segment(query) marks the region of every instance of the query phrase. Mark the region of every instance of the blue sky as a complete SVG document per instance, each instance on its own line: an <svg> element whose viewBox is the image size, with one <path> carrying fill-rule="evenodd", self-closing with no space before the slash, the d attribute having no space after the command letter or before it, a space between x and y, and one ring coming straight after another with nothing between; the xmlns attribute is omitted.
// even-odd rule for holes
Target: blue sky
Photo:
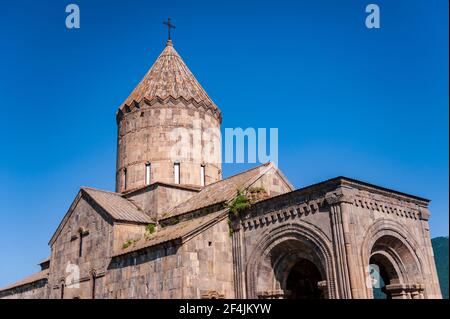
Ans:
<svg viewBox="0 0 450 319"><path fill-rule="evenodd" d="M365 28L365 7L369 1L129 1L75 1L81 8L81 29L67 30L65 24L67 1L18 1L3 3L0 15L0 100L2 112L0 159L0 287L38 270L37 263L49 255L48 242L81 185L113 190L116 152L116 133L115 112L152 64L164 46L167 34L162 22L170 15L177 27L173 34L174 46L211 97L223 111L223 127L279 128L279 166L297 188L340 175L347 176L431 199L431 236L448 235L448 205L449 161L448 136L448 1L375 1L381 7L381 30ZM227 176L250 166L225 164L223 175Z"/></svg>

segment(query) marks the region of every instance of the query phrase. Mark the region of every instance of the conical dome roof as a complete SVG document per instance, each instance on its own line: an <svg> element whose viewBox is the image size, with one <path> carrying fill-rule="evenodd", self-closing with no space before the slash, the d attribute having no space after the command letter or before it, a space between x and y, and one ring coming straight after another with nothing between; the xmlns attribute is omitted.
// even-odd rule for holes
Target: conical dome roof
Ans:
<svg viewBox="0 0 450 319"><path fill-rule="evenodd" d="M215 110L217 108L205 91L188 68L173 46L171 40L168 40L165 48L145 76L125 101L124 105L130 105L134 101L139 102L145 98L149 100L156 98L164 99L171 97L176 99L183 98L188 101L193 99L198 103L204 103L207 105L212 105Z"/></svg>

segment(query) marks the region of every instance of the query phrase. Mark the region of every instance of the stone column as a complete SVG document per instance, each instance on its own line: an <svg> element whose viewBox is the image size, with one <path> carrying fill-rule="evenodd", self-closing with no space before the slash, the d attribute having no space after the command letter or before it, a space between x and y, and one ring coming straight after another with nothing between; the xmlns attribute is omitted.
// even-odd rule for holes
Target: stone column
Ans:
<svg viewBox="0 0 450 319"><path fill-rule="evenodd" d="M242 242L243 238L242 234L243 230L240 223L240 219L232 219L229 223L232 239L232 245L233 267L234 289L236 299L246 299L245 278L245 270L242 263L243 258L242 246L243 248Z"/></svg>
<svg viewBox="0 0 450 319"><path fill-rule="evenodd" d="M352 298L351 293L351 288L350 284L349 271L347 261L347 255L345 245L343 225L342 224L341 209L338 200L334 197L328 197L327 201L330 205L330 216L333 240L333 246L335 257L336 262L335 263L336 267L337 291L338 295L337 298L350 299Z"/></svg>
<svg viewBox="0 0 450 319"><path fill-rule="evenodd" d="M436 268L434 256L434 252L432 247L429 229L429 221L430 213L428 209L423 206L420 210L420 217L419 215L422 230L423 244L423 252L426 258L423 271L425 278L425 291L421 293L423 295L425 294L427 298L436 299L441 299L442 297L439 281Z"/></svg>
<svg viewBox="0 0 450 319"><path fill-rule="evenodd" d="M361 269L363 267L359 262L356 243L353 232L350 226L350 220L351 208L353 204L353 197L349 194L345 194L350 191L344 189L340 189L330 194L326 194L326 199L330 206L330 215L333 237L333 243L335 254L337 269L337 277L339 286L338 290L339 294L338 298L350 299L353 298L365 298L365 284L364 275Z"/></svg>
<svg viewBox="0 0 450 319"><path fill-rule="evenodd" d="M353 299L359 299L366 298L366 282L364 270L364 267L361 263L358 252L358 247L355 236L354 230L351 224L351 218L353 201L351 197L345 195L340 202L340 206L342 222L343 234L345 246L348 270L351 289L351 295Z"/></svg>

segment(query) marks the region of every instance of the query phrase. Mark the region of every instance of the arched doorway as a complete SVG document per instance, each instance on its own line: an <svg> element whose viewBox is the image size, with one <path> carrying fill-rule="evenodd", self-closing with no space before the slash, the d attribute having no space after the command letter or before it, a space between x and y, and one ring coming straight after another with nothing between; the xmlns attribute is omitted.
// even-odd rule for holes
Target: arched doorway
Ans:
<svg viewBox="0 0 450 319"><path fill-rule="evenodd" d="M392 284L396 284L400 283L399 277L397 271L387 255L386 255L379 252L374 254L370 258L370 275L373 280L372 284L372 293L374 299L392 299L392 294L387 288Z"/></svg>
<svg viewBox="0 0 450 319"><path fill-rule="evenodd" d="M322 276L319 270L314 263L306 259L300 259L292 268L287 278L286 285L286 290L289 292L288 297L290 299L324 299L324 291L319 288L319 283L323 281Z"/></svg>
<svg viewBox="0 0 450 319"><path fill-rule="evenodd" d="M335 285L331 252L331 247L325 236L316 229L312 230L309 225L301 225L292 224L281 226L262 235L252 254L246 267L248 298L274 299L301 298L335 298Z"/></svg>
<svg viewBox="0 0 450 319"><path fill-rule="evenodd" d="M378 237L374 242L370 251L368 271L372 287L368 286L369 291L369 295L376 299L400 299L423 298L423 279L419 260L407 242L403 239L391 234L385 234Z"/></svg>

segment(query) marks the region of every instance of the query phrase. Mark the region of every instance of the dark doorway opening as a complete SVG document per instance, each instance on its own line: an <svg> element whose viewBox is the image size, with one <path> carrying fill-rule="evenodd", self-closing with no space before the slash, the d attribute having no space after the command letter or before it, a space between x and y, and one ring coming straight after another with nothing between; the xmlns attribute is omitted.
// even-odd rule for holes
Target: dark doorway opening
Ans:
<svg viewBox="0 0 450 319"><path fill-rule="evenodd" d="M370 259L370 265L372 265L371 272L370 276L375 279L372 290L374 299L392 299L391 294L386 290L386 286L395 281L396 276L395 271L392 265L384 256L374 254Z"/></svg>
<svg viewBox="0 0 450 319"><path fill-rule="evenodd" d="M323 280L320 271L310 260L302 259L294 265L291 270L288 277L286 284L286 289L290 292L288 298L291 299L323 299L324 297L322 290L319 290L318 283Z"/></svg>

